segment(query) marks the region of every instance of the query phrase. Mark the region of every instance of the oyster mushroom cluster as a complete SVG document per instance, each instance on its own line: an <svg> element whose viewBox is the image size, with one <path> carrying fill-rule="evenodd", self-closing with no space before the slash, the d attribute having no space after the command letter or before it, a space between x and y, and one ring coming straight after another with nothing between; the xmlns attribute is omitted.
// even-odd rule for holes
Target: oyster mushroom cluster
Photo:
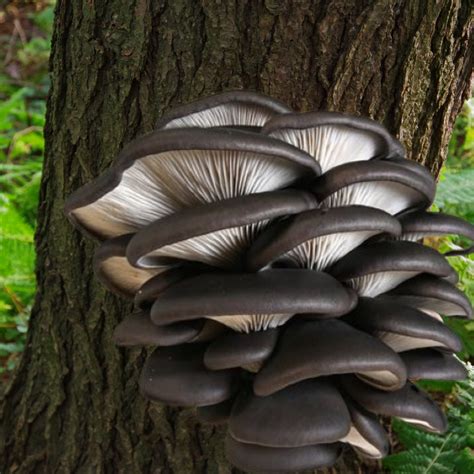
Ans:
<svg viewBox="0 0 474 474"><path fill-rule="evenodd" d="M221 94L174 109L159 121L154 131L126 145L111 168L75 193L67 200L66 213L76 227L99 242L94 261L97 277L113 292L134 300L135 310L117 326L114 337L119 346L156 346L144 366L139 384L142 394L150 400L185 407L195 407L202 422L227 425L226 451L229 461L243 470L258 471L298 470L332 465L347 444L366 458L381 458L388 452L388 438L379 416L397 417L433 433L446 430L445 416L432 400L413 383L420 379L453 380L465 378L464 365L453 355L462 348L459 338L443 323L442 316L471 317L471 305L463 293L455 287L457 276L443 254L421 243L425 237L459 233L467 243L474 238L474 227L455 217L427 211L435 197L436 183L426 168L405 158L403 147L385 128L372 120L330 112L295 113L280 102L259 94L239 91ZM470 246L456 253L470 253Z"/></svg>

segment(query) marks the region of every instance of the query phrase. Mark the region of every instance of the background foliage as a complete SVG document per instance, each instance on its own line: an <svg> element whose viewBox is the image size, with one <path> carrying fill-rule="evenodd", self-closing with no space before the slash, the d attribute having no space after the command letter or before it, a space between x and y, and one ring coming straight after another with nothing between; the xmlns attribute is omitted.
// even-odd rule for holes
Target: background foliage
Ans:
<svg viewBox="0 0 474 474"><path fill-rule="evenodd" d="M34 262L34 233L44 147L43 132L48 81L47 68L55 0L23 1L11 1L0 14L0 59L3 65L0 75L0 256L0 371L0 375L6 379L13 369L24 346L28 317L35 293ZM451 429L445 436L438 436L424 433L400 421L393 423L395 453L384 460L383 470L399 474L417 473L444 474L453 473L474 474L474 372L471 366L469 381L461 383L423 383L424 387L436 393L436 398L446 406ZM448 159L441 175L435 207L445 212L458 215L474 223L474 99L465 105L457 121L449 147ZM474 302L474 257L450 257L450 263L460 272L460 285ZM452 320L447 321L462 337L465 349L458 355L467 362L474 359L474 321ZM442 249L457 247L460 243L456 238L444 238L430 243Z"/></svg>

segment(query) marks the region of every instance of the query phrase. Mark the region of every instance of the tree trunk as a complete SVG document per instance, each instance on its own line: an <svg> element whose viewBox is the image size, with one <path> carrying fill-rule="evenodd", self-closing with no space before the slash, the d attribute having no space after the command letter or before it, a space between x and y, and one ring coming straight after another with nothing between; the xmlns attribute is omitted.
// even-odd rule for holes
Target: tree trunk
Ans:
<svg viewBox="0 0 474 474"><path fill-rule="evenodd" d="M106 169L126 142L152 129L155 120L172 106L230 88L262 91L286 102L297 110L326 109L366 115L384 123L407 146L408 156L426 165L437 175L442 165L454 120L467 93L473 60L469 2L452 0L328 0L324 1L232 0L58 0L51 58L52 84L48 104L46 136L47 145L36 242L38 290L24 356L3 402L3 421L0 471L5 473L106 472L147 473L231 473L223 454L223 438L221 430L198 425L191 410L177 410L144 401L138 394L137 377L145 355L141 350L118 350L110 340L114 326L131 309L129 304L109 294L98 284L91 271L92 244L71 227L63 215L64 199L74 190ZM365 465L349 454L338 464L337 473L374 472L379 468Z"/></svg>

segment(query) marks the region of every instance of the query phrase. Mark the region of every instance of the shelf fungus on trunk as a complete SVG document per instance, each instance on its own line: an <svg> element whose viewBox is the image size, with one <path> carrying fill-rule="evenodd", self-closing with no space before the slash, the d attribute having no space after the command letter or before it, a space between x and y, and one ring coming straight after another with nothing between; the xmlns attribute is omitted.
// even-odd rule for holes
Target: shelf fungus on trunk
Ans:
<svg viewBox="0 0 474 474"><path fill-rule="evenodd" d="M447 419L433 401L412 383L421 380L462 380L467 371L455 353L461 349L460 339L443 323L443 316L470 318L473 310L467 296L455 286L458 276L445 257L473 252L474 226L455 217L427 211L434 199L437 185L426 167L404 158L403 146L381 125L369 119L332 112L295 113L278 100L253 92L230 91L176 107L159 120L155 130L127 144L109 169L68 197L65 214L78 229L98 242L93 264L97 278L111 291L134 301L134 310L117 325L112 338L119 347L153 346L139 379L139 389L147 399L176 406L194 407L200 422L227 426L226 451L229 461L241 470L270 472L315 469L334 465L346 445L365 458L379 459L389 452L389 441L379 416L398 417L428 432L445 432ZM457 243L445 256L428 246L437 236L454 235Z"/></svg>

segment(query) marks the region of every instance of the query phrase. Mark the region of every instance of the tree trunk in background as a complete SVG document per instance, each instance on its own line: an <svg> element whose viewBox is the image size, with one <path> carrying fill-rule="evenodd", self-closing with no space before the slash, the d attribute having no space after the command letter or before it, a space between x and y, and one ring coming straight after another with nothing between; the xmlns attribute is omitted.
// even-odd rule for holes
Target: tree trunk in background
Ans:
<svg viewBox="0 0 474 474"><path fill-rule="evenodd" d="M37 264L38 294L31 317L27 348L3 404L1 472L20 473L124 472L129 473L227 473L232 471L224 459L222 430L197 425L192 410L178 410L145 402L138 394L137 377L145 355L141 350L119 350L110 341L114 326L130 309L129 304L112 296L99 285L92 274L91 258L94 246L71 227L63 215L63 202L71 192L106 169L123 145L138 135L151 130L156 119L174 105L227 89L249 89L265 92L288 103L297 110L328 109L369 116L384 123L407 147L408 155L438 173L444 160L453 122L468 91L473 58L468 1L444 0L326 0L322 1L190 0L59 0L57 7L51 62L52 84L48 105L46 136L47 145L37 236ZM374 472L378 467L363 465L349 453L338 466L337 473Z"/></svg>

